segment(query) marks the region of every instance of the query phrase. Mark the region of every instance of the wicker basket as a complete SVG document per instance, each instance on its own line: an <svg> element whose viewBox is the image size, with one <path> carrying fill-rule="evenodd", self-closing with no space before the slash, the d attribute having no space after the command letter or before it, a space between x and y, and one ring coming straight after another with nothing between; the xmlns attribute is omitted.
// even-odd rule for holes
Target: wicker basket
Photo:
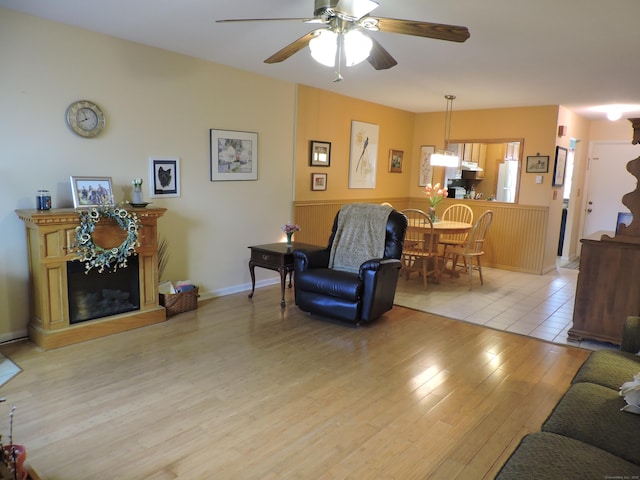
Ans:
<svg viewBox="0 0 640 480"><path fill-rule="evenodd" d="M160 294L160 305L165 306L167 318L177 314L197 309L198 305L198 287L194 288L194 289L173 294Z"/></svg>

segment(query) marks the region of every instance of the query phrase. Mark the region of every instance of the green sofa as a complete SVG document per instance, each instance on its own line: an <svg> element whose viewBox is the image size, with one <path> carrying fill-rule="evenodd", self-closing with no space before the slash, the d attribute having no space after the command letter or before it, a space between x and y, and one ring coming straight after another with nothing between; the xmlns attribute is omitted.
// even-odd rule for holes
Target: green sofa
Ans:
<svg viewBox="0 0 640 480"><path fill-rule="evenodd" d="M620 350L595 350L587 359L576 374L571 385L542 426L541 432L526 435L498 473L496 479L502 480L557 479L640 479L640 415L619 411L626 403L619 393L619 387L640 371L640 317L628 317L625 322Z"/></svg>

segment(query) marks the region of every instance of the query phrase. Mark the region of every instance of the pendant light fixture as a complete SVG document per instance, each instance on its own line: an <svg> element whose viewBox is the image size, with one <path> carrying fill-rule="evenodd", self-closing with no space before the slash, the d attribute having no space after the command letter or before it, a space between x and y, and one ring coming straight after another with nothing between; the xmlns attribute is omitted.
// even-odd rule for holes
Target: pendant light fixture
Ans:
<svg viewBox="0 0 640 480"><path fill-rule="evenodd" d="M432 166L459 167L459 157L453 152L449 150L449 145L452 115L452 108L453 100L457 97L454 95L444 95L447 102L445 118L444 148L431 155L430 162Z"/></svg>

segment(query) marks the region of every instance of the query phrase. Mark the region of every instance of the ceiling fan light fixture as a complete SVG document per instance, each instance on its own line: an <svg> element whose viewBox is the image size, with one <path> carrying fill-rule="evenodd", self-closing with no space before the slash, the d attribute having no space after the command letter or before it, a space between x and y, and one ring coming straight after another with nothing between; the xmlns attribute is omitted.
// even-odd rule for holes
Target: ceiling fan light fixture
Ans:
<svg viewBox="0 0 640 480"><path fill-rule="evenodd" d="M328 29L320 30L316 36L309 41L309 46L312 58L321 64L330 67L334 67L337 48L338 34Z"/></svg>
<svg viewBox="0 0 640 480"><path fill-rule="evenodd" d="M373 44L372 40L364 33L358 30L349 30L344 36L344 42L346 66L353 66L360 63L369 57Z"/></svg>

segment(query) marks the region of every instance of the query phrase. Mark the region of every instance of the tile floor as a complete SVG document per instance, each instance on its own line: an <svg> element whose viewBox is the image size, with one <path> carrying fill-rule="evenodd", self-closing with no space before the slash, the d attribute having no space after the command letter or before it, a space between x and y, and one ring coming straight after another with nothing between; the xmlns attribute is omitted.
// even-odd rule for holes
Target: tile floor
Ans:
<svg viewBox="0 0 640 480"><path fill-rule="evenodd" d="M428 284L427 291L424 290L421 279L414 273L408 281L402 276L399 281L394 303L401 305L455 319L538 338L560 344L566 344L591 349L612 348L612 345L593 341L569 342L567 338L567 331L571 328L578 269L559 268L544 275L536 275L483 267L484 285L480 285L477 271L473 273L474 288L469 291L467 274L463 274L460 278L452 278L443 274L440 284Z"/></svg>

